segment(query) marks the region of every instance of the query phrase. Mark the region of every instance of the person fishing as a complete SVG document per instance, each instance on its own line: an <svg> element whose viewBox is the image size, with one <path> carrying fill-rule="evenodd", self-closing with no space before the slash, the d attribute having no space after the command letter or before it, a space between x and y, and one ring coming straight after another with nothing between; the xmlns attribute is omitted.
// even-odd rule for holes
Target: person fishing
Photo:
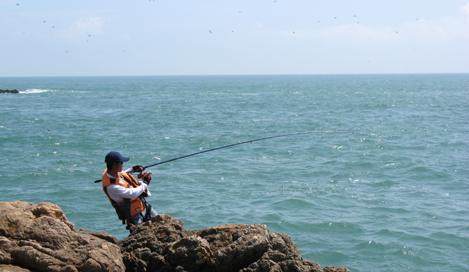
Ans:
<svg viewBox="0 0 469 272"><path fill-rule="evenodd" d="M125 157L116 151L110 151L105 157L106 168L102 174L102 184L103 190L106 195L115 209L118 216L122 223L127 225L127 229L133 224L138 224L149 220L157 215L157 213L146 200L145 198L151 195L148 186L152 179L151 172L144 172L144 167L140 165L134 165L130 170L123 171L123 163L129 161L129 157ZM138 177L140 180L136 179L130 172L139 172Z"/></svg>
<svg viewBox="0 0 469 272"><path fill-rule="evenodd" d="M129 158L122 156L119 152L113 151L109 152L105 158L106 168L102 174L102 179L95 180L94 183L102 182L104 191L117 213L119 218L128 228L133 224L138 224L149 220L158 214L145 199L150 193L148 189L148 185L152 179L151 172L144 172L148 168L205 153L233 147L250 143L283 137L289 137L315 133L319 131L306 131L308 132L301 132L277 135L248 140L200 151L154 163L146 166L136 165L124 171L123 170L123 163L129 161ZM129 173L139 172L137 177L142 180L140 181ZM327 131L320 131L318 132L327 133Z"/></svg>

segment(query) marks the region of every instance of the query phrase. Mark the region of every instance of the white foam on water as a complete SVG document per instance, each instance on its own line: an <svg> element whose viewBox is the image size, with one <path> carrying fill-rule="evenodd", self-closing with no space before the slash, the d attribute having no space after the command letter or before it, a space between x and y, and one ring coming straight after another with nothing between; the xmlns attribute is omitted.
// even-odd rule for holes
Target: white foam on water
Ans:
<svg viewBox="0 0 469 272"><path fill-rule="evenodd" d="M20 94L36 94L43 93L52 92L55 90L45 89L38 89L34 88L32 89L28 89L23 91L19 91Z"/></svg>

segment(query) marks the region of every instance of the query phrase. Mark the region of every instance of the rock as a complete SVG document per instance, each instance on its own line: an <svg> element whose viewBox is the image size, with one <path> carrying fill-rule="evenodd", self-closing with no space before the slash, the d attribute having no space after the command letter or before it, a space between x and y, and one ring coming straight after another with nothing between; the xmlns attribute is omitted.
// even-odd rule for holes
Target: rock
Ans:
<svg viewBox="0 0 469 272"><path fill-rule="evenodd" d="M120 243L123 254L124 262L128 271L239 271L247 272L262 271L291 271L344 272L349 270L345 268L327 267L322 269L318 264L302 259L296 247L287 235L272 232L264 225L254 225L232 224L219 226L197 231L185 230L181 221L165 215L159 215L148 222L132 227L130 235Z"/></svg>
<svg viewBox="0 0 469 272"><path fill-rule="evenodd" d="M0 89L0 94L3 93L18 94L19 92L18 90L14 89L10 90L6 89Z"/></svg>
<svg viewBox="0 0 469 272"><path fill-rule="evenodd" d="M26 202L0 202L0 271L10 271L25 272L29 271L50 272L74 272L85 271L89 272L120 271L138 272L143 271L210 271L273 272L278 271L347 272L348 268L338 267L329 267L321 268L320 265L303 259L291 239L285 234L272 232L264 225L227 224L200 230L185 230L181 221L166 215L159 215L150 221L130 228L130 235L121 241L104 232L94 233L81 229L76 231L73 224L68 221L64 213L57 205L50 203L31 204Z"/></svg>
<svg viewBox="0 0 469 272"><path fill-rule="evenodd" d="M30 270L22 268L17 266L9 265L4 265L0 264L0 272L30 272Z"/></svg>
<svg viewBox="0 0 469 272"><path fill-rule="evenodd" d="M75 231L73 224L69 222L63 212L57 205L49 203L32 204L19 201L15 202L0 202L0 264L12 266L8 268L2 267L0 271L29 271L24 269L35 271L65 271L69 272L88 271L125 271L119 247L109 235L103 234L94 234L84 230Z"/></svg>

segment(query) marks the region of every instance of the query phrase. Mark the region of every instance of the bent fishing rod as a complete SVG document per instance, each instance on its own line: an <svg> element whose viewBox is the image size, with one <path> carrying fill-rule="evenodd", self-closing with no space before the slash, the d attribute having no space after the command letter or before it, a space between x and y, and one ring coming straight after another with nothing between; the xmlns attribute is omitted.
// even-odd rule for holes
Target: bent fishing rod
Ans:
<svg viewBox="0 0 469 272"><path fill-rule="evenodd" d="M236 143L213 148L193 153L174 158L155 163L148 165L144 166L143 169L145 169L166 163L167 163L197 155L217 150L234 147L235 146L261 141L270 139L293 136L311 134L320 132L322 133L335 132L337 131L309 131L305 132L301 132L286 134L272 136L254 139ZM94 183L97 183L101 182L101 179L97 180L95 180ZM126 172L132 172L132 171L131 167L130 169L126 170Z"/></svg>

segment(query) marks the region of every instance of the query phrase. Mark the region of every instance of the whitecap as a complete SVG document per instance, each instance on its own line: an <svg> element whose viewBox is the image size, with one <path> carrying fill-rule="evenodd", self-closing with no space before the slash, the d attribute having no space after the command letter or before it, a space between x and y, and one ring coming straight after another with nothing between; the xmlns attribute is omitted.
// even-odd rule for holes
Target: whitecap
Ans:
<svg viewBox="0 0 469 272"><path fill-rule="evenodd" d="M257 93L241 93L238 95L243 96L258 96L261 94Z"/></svg>
<svg viewBox="0 0 469 272"><path fill-rule="evenodd" d="M54 91L55 90L45 89L38 89L34 88L32 89L27 89L23 91L19 91L20 94L34 94L45 93Z"/></svg>

